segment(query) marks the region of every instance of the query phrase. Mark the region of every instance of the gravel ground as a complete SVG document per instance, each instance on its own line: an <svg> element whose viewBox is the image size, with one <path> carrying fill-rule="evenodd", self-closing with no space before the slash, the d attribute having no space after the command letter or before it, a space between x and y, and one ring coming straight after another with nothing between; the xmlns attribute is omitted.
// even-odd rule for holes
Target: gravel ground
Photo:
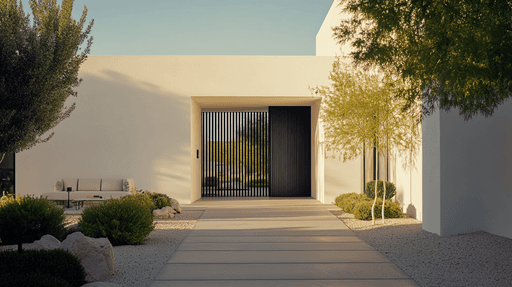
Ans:
<svg viewBox="0 0 512 287"><path fill-rule="evenodd" d="M421 222L412 218L386 219L384 226L379 218L374 226L370 221L355 220L353 215L341 211L334 214L361 238L377 250L412 278L422 287L438 286L512 286L512 239L490 234L482 231L474 233L444 237L422 230ZM116 274L107 281L126 287L135 286L150 286L153 279L172 255L203 213L203 211L184 211L174 219L156 220L156 227L144 244L136 246L120 246L114 247L115 264ZM78 216L68 216L69 224L76 222ZM15 248L15 246L1 246L0 250ZM28 243L23 247L29 247Z"/></svg>
<svg viewBox="0 0 512 287"><path fill-rule="evenodd" d="M114 247L115 273L107 282L119 284L124 287L139 287L150 286L153 280L157 275L176 250L188 233L195 225L203 211L188 211L184 210L181 214L177 214L174 219L155 219L155 228L149 235L146 241L142 245L120 246ZM66 226L77 223L79 216L68 216ZM16 250L17 246L12 245L8 246L0 246L0 251L8 249ZM23 247L29 249L31 244L24 244Z"/></svg>
<svg viewBox="0 0 512 287"><path fill-rule="evenodd" d="M176 250L188 233L195 225L203 211L184 211L180 214L177 214L174 219L155 219L156 224L155 229L150 234L144 244L132 246L114 246L115 266L115 274L107 282L119 284L124 287L139 286L150 286L153 280L157 275Z"/></svg>
<svg viewBox="0 0 512 287"><path fill-rule="evenodd" d="M487 233L482 231L466 234L442 237L435 234L422 230L422 223L414 218L386 219L384 226L381 219L377 220L374 226L371 221L356 220L353 215L340 211L336 216L341 220L361 238L377 250L411 277L422 287L432 286L512 286L512 239Z"/></svg>

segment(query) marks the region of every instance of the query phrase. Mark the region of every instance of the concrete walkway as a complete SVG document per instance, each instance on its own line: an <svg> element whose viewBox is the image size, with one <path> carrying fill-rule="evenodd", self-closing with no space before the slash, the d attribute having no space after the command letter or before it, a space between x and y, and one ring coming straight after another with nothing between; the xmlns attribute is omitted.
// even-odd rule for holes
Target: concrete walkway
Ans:
<svg viewBox="0 0 512 287"><path fill-rule="evenodd" d="M195 227L184 240L153 282L152 287L174 286L178 287L205 286L221 286L225 287L240 286L295 286L418 286L414 281L377 251L359 238L340 220L329 211L340 209L332 204L323 204L314 199L265 198L261 199L217 200L200 200L183 208L205 210Z"/></svg>

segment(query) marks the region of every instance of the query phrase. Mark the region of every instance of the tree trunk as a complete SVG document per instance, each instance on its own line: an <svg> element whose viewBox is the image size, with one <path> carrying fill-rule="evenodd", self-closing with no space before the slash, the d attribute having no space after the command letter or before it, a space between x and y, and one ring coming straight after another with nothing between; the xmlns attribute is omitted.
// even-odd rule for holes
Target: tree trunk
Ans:
<svg viewBox="0 0 512 287"><path fill-rule="evenodd" d="M382 213L382 221L384 225L385 217L385 206L386 190L386 181L383 181L383 196Z"/></svg>
<svg viewBox="0 0 512 287"><path fill-rule="evenodd" d="M379 154L377 146L376 149L376 162L373 164L376 164L375 173L375 192L374 201L372 205L372 224L375 225L375 216L374 211L376 203L377 197L377 190L378 174L378 170Z"/></svg>
<svg viewBox="0 0 512 287"><path fill-rule="evenodd" d="M18 252L20 255L23 251L22 247L22 243L20 241L18 244Z"/></svg>

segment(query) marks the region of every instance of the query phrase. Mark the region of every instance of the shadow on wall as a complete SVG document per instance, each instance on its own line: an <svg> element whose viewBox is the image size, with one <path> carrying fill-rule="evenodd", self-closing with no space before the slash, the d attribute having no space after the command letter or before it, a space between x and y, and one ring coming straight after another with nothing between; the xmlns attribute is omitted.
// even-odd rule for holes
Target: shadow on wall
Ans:
<svg viewBox="0 0 512 287"><path fill-rule="evenodd" d="M59 124L55 129L55 137L47 143L40 145L37 153L28 156L27 160L31 167L25 174L32 176L43 167L32 163L37 162L45 163L46 174L40 174L40 181L51 181L53 185L55 179L66 177L134 178L137 189L149 189L175 196L178 189L184 188L189 197L190 187L190 174L182 170L190 165L190 103L188 98L165 91L157 86L139 81L133 78L111 70L103 70L99 76L86 73L80 75L84 80L77 90L79 97L69 99L77 104L75 110L68 119Z"/></svg>
<svg viewBox="0 0 512 287"><path fill-rule="evenodd" d="M406 213L409 216L413 218L416 218L416 207L411 203L410 203L407 208Z"/></svg>

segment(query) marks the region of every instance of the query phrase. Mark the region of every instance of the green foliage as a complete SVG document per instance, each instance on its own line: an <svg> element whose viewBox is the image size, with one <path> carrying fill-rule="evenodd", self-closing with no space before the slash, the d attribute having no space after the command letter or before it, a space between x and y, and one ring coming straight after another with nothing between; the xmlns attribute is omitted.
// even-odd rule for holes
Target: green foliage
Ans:
<svg viewBox="0 0 512 287"><path fill-rule="evenodd" d="M166 206L170 206L171 204L171 198L164 194L157 193L153 192L146 191L145 194L152 200L154 204L157 209L160 209Z"/></svg>
<svg viewBox="0 0 512 287"><path fill-rule="evenodd" d="M85 279L86 275L83 267L77 257L66 251L57 249L55 250L26 250L20 254L14 251L4 251L0 252L0 270L4 273L17 274L14 276L28 277L26 284L8 285L4 286L53 286L51 285L28 285L33 284L43 277L31 274L32 273L42 274L63 279L72 286L80 287L86 283ZM23 278L11 278L15 283ZM54 280L57 282L59 281L48 277L47 280ZM6 282L2 276L0 282ZM58 286L69 286L67 285L55 285ZM40 284L44 283L39 281Z"/></svg>
<svg viewBox="0 0 512 287"><path fill-rule="evenodd" d="M121 200L124 202L132 202L136 204L139 204L145 208L147 210L152 211L157 208L156 207L153 200L152 199L148 194L142 193L144 194L133 194L126 196L124 196Z"/></svg>
<svg viewBox="0 0 512 287"><path fill-rule="evenodd" d="M5 274L0 274L0 287L10 287L14 286L33 287L72 287L66 280L53 276L47 274L37 273L20 274L16 273L9 273Z"/></svg>
<svg viewBox="0 0 512 287"><path fill-rule="evenodd" d="M364 194L352 193L347 193L345 194L341 194L335 198L335 205L341 208L344 212L349 213L353 213L354 207L360 202L369 200Z"/></svg>
<svg viewBox="0 0 512 287"><path fill-rule="evenodd" d="M223 141L215 142L213 141L209 142L209 157L210 161L219 162L228 165L239 165L242 172L242 167L245 166L247 173L253 173L266 174L268 170L267 158L268 150L268 144L263 145L259 145L258 142L251 142L252 139L240 138L242 140L225 142Z"/></svg>
<svg viewBox="0 0 512 287"><path fill-rule="evenodd" d="M41 138L44 134L70 115L75 107L75 103L69 107L63 106L70 95L76 96L77 92L73 91L80 83L78 76L79 69L89 53L92 42L92 37L88 40L83 52L79 53L82 45L88 38L93 22L84 28L87 12L85 6L80 20L76 21L71 15L73 0L63 0L61 6L57 6L56 1L52 0L29 0L33 18L33 24L24 12L21 2L18 6L18 0L0 0L0 80L0 156L30 148L38 143L48 141L54 133L45 138Z"/></svg>
<svg viewBox="0 0 512 287"><path fill-rule="evenodd" d="M374 199L375 195L375 181L369 181L366 185L365 191L365 195L370 199ZM391 199L396 193L396 189L395 185L391 182L386 181L386 199ZM385 182L381 180L377 180L377 197L382 199L384 188L383 182Z"/></svg>
<svg viewBox="0 0 512 287"><path fill-rule="evenodd" d="M356 64L364 66L376 65L399 78L408 85L399 88L399 95L412 103L418 98L424 98L424 114L431 114L438 106L442 109L458 108L460 113L466 120L479 113L490 117L496 108L512 95L512 55L509 51L512 44L512 8L510 1L500 0L473 1L469 0L451 1L375 0L371 1L355 0L344 0L344 11L353 16L341 22L340 26L334 28L334 34L340 44L351 43L353 50L350 56Z"/></svg>
<svg viewBox="0 0 512 287"><path fill-rule="evenodd" d="M373 201L371 200L363 200L356 204L354 208L354 212L353 213L356 219L363 220L371 220L372 218L371 212ZM385 200L385 218L402 218L403 214L399 205L399 204L390 200ZM382 199L378 198L376 202L375 209L375 214L381 214L382 210Z"/></svg>
<svg viewBox="0 0 512 287"><path fill-rule="evenodd" d="M107 237L113 246L142 244L150 233L154 228L152 210L156 208L153 202L146 194L127 195L121 199L113 199L105 201L101 204L87 207L83 212L78 224L82 229L82 233L87 236L96 238L103 237Z"/></svg>
<svg viewBox="0 0 512 287"><path fill-rule="evenodd" d="M5 192L1 198L0 196L0 207L14 199L14 195L10 193L5 194Z"/></svg>
<svg viewBox="0 0 512 287"><path fill-rule="evenodd" d="M249 181L249 185L252 187L268 187L268 180L263 178L261 179L257 179L251 180Z"/></svg>
<svg viewBox="0 0 512 287"><path fill-rule="evenodd" d="M20 197L16 199L9 197L6 199L2 199L0 209L0 238L3 244L17 244L20 250L22 243L30 243L41 238L43 235L50 234L61 240L64 230L64 226L65 218L63 209L59 208L52 202L44 198Z"/></svg>
<svg viewBox="0 0 512 287"><path fill-rule="evenodd" d="M331 85L318 87L312 90L315 94L322 96L322 107L320 116L324 124L326 150L332 152L333 158L337 153L343 161L353 160L363 153L365 148L369 149L376 148L379 153L395 149L402 155L404 167L414 167L414 160L419 151L421 132L419 125L421 119L420 106L419 102L405 112L401 110L406 105L406 100L395 97L395 92L400 83L389 77L375 71L366 71L350 68L337 58L333 64L333 68L330 74Z"/></svg>

